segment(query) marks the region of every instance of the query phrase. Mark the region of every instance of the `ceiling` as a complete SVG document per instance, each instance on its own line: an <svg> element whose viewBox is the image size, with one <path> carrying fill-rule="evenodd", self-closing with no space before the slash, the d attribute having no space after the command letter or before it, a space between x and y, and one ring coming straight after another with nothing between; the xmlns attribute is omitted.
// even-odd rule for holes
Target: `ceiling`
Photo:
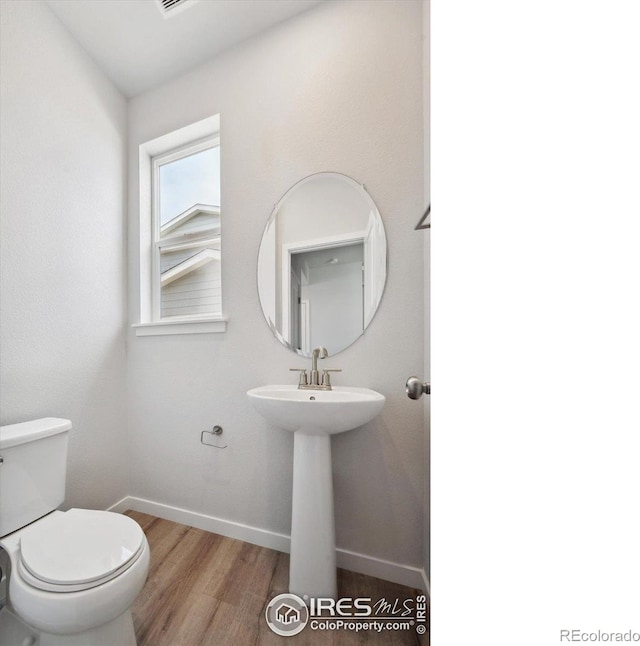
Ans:
<svg viewBox="0 0 640 646"><path fill-rule="evenodd" d="M164 16L157 0L47 0L47 4L92 58L126 96L132 97L175 77L214 57L223 50L276 24L311 8L325 0L189 0Z"/></svg>

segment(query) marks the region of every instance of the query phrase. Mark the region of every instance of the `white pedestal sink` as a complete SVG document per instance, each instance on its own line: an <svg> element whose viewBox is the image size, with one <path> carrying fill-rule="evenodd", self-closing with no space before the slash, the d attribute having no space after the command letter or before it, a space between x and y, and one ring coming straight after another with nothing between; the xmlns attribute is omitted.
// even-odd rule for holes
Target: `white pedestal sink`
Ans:
<svg viewBox="0 0 640 646"><path fill-rule="evenodd" d="M329 391L302 389L288 385L272 385L249 390L247 394L255 409L271 423L294 433L293 493L289 591L301 596L337 598L334 515L330 436L359 427L375 418L383 409L385 396L367 388L335 387Z"/></svg>

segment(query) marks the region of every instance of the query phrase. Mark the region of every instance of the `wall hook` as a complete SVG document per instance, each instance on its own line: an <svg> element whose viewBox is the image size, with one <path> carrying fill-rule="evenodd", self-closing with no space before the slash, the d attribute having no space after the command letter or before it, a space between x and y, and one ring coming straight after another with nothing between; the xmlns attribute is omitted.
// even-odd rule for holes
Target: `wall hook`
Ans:
<svg viewBox="0 0 640 646"><path fill-rule="evenodd" d="M223 429L220 425L216 425L210 430L203 430L201 433L201 443L207 446L212 446L210 447L222 449L227 448L226 443L223 447L216 444L205 441L205 434L213 436L219 436L223 433Z"/></svg>

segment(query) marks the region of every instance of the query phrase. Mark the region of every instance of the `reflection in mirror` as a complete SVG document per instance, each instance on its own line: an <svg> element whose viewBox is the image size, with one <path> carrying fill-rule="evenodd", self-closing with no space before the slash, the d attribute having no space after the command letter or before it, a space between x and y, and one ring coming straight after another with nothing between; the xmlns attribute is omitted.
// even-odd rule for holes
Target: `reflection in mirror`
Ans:
<svg viewBox="0 0 640 646"><path fill-rule="evenodd" d="M380 214L364 187L347 176L336 173L319 173L301 180L288 191L276 206L265 228L258 256L258 291L264 315L275 336L286 346L303 356L310 357L313 347L324 346L332 356L351 345L365 330L373 318L381 299L386 279L387 255L386 239Z"/></svg>

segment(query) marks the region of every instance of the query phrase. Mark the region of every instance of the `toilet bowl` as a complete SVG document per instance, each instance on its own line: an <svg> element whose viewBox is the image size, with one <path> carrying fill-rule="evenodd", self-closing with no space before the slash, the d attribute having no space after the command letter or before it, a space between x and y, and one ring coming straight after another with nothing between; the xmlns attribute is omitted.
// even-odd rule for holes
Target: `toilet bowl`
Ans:
<svg viewBox="0 0 640 646"><path fill-rule="evenodd" d="M42 498L51 494L47 487L34 495L34 486L25 486L21 491L14 488L10 503L4 509L11 510L16 497L30 497L13 516L0 510L0 548L7 554L10 565L7 588L7 608L37 634L39 646L135 646L136 642L130 608L145 583L149 567L150 549L144 533L136 522L127 516L105 511L78 509L48 511L25 525L14 529L15 524L24 522L24 508L41 511ZM8 483L16 484L15 476L24 477L24 463L31 461L11 448L24 448L26 444L40 445L64 433L66 438L70 422L48 419L0 428L0 506ZM60 461L53 446L39 446L38 452L46 451L49 460ZM50 435L42 435L42 428L66 428ZM21 440L28 436L32 439L16 444L16 430L19 426ZM61 477L57 465L55 480ZM31 479L39 482L41 473ZM66 440L64 450L66 476Z"/></svg>
<svg viewBox="0 0 640 646"><path fill-rule="evenodd" d="M0 545L10 557L11 567L8 588L10 607L17 616L40 633L40 646L54 644L103 645L111 642L100 640L100 636L115 631L110 623L115 621L119 625L117 646L136 645L129 608L144 585L148 571L150 552L146 537L136 522L126 516L100 511L73 509L65 513L57 511L1 540Z"/></svg>

